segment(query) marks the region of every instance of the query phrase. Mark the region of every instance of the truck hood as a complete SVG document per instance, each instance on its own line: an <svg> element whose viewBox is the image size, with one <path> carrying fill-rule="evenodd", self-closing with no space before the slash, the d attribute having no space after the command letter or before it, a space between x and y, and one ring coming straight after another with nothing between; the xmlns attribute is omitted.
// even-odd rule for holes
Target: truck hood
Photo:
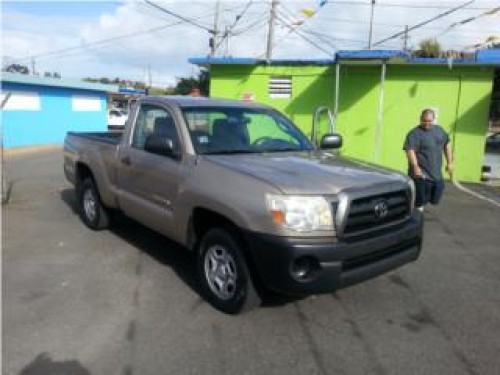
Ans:
<svg viewBox="0 0 500 375"><path fill-rule="evenodd" d="M406 177L399 173L380 167L352 159L343 158L324 151L272 153L227 155L204 155L205 159L236 172L248 175L265 182L280 190L285 194L293 195L334 194L346 189L372 186L381 184L402 183L406 181Z"/></svg>

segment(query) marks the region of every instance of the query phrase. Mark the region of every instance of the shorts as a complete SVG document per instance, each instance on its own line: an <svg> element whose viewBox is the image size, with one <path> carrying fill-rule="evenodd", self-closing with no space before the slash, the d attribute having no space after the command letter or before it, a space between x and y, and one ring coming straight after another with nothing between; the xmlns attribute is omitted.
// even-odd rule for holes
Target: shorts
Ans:
<svg viewBox="0 0 500 375"><path fill-rule="evenodd" d="M414 178L415 185L416 191L416 195L415 206L420 207L430 203L433 205L437 205L440 201L443 194L445 185L443 180L433 180L422 178Z"/></svg>

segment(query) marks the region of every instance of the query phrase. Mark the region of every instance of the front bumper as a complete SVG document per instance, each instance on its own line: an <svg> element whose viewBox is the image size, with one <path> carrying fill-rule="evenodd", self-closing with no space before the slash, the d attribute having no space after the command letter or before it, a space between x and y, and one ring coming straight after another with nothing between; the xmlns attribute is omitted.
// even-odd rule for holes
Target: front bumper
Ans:
<svg viewBox="0 0 500 375"><path fill-rule="evenodd" d="M423 228L423 221L421 213L417 212L408 221L397 227L373 234L369 237L345 239L329 238L298 238L282 237L250 232L245 233L246 240L256 270L266 287L282 293L304 295L330 292L374 277L417 259L421 251ZM296 274L297 264L304 264L304 258L310 266L310 270L300 277Z"/></svg>

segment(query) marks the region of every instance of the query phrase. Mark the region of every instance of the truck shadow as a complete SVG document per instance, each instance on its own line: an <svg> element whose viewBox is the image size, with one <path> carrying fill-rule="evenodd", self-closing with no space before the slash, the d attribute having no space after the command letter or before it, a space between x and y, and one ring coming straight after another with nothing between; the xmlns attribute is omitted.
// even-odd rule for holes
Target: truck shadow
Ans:
<svg viewBox="0 0 500 375"><path fill-rule="evenodd" d="M112 217L111 223L109 231L161 264L169 267L179 276L181 280L194 290L197 294L201 295L198 280L196 276L196 266L194 253L152 230L129 218L119 213L114 213ZM78 215L74 191L73 189L63 189L60 194L62 201L65 202L75 215ZM139 268L136 272L143 272Z"/></svg>
<svg viewBox="0 0 500 375"><path fill-rule="evenodd" d="M183 282L201 296L201 291L196 273L196 258L194 253L154 231L131 219L118 213L113 216L112 224L109 229L110 231L142 252L146 254L161 264L170 268L174 271Z"/></svg>
<svg viewBox="0 0 500 375"><path fill-rule="evenodd" d="M180 279L194 291L204 300L197 275L196 264L196 254L175 242L144 226L138 222L119 213L114 213L111 221L111 225L109 231L161 264L170 268L177 274ZM301 299L301 297L291 296L286 296L266 290L258 283L258 288L263 300L262 307L276 307L285 305ZM61 198L71 209L74 214L78 216L78 211L76 205L74 189L65 189L61 191ZM136 272L142 273L140 267Z"/></svg>

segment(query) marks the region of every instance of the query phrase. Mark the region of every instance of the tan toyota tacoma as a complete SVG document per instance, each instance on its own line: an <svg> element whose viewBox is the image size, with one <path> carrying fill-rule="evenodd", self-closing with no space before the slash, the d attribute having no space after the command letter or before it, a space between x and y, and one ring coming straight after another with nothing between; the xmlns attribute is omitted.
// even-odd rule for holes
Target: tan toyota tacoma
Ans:
<svg viewBox="0 0 500 375"><path fill-rule="evenodd" d="M304 295L330 292L379 275L418 258L421 249L423 222L421 213L413 209L414 187L407 177L396 172L340 157L334 149L341 147L342 138L334 133L323 136L317 145L306 137L288 118L270 107L245 102L186 97L146 97L137 102L122 133L67 133L64 149L64 169L66 177L75 187L78 209L82 220L90 229L99 230L108 227L111 212L116 210L159 232L196 253L198 275L205 298L218 309L234 314L258 305L263 289L291 295Z"/></svg>

